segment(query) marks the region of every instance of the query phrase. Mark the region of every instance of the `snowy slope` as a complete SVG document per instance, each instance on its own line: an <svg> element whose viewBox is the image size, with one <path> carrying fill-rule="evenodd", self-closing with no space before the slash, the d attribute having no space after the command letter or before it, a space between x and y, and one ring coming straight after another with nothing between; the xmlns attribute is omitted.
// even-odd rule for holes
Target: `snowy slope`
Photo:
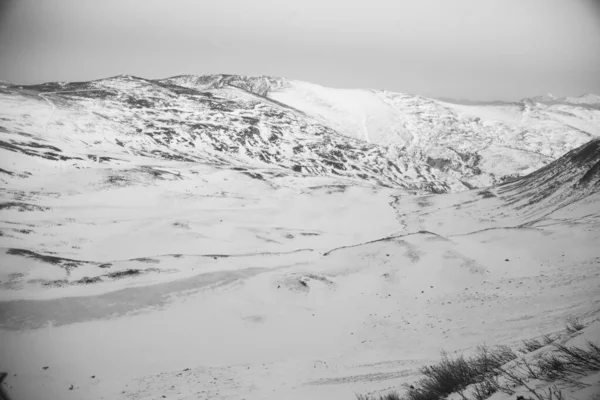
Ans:
<svg viewBox="0 0 600 400"><path fill-rule="evenodd" d="M436 360L440 350L469 350L481 343L519 345L519 340L562 329L566 316L582 314L587 322L599 317L600 151L594 107L526 101L516 104L470 105L385 92L328 89L276 78L216 75L205 77L182 76L156 81L123 75L91 82L57 83L0 89L0 371L8 371L5 388L16 399L282 399L352 399L356 393L384 392L415 380L419 366Z"/></svg>
<svg viewBox="0 0 600 400"><path fill-rule="evenodd" d="M270 97L299 109L327 123L342 134L363 139L387 147L389 151L407 155L415 161L423 162L463 181L468 185L479 187L502 182L505 177L513 175L522 175L539 168L573 148L600 134L600 110L594 105L598 96L590 95L582 97L577 101L572 98L554 101L547 104L526 99L516 103L503 103L499 102L458 104L450 102L424 98L419 96L381 91L331 89L302 82L292 81L285 85L280 85L270 93Z"/></svg>
<svg viewBox="0 0 600 400"><path fill-rule="evenodd" d="M110 174L127 179L121 186L101 184L105 165L60 172L47 167L13 187L21 205L3 209L2 299L0 341L1 367L17 374L7 379L14 398L112 399L197 398L261 399L352 398L354 393L386 390L414 380L418 366L436 359L440 350L468 349L483 342L518 345L518 340L560 330L568 314L598 316L600 204L597 169L600 160L596 141L567 155L539 173L496 188L441 195L416 196L396 189L348 185L325 178L270 175L269 170L241 170L165 160L151 165L158 177L130 173L129 165L144 159L133 155L118 169L111 167ZM559 173L562 191L541 190L551 198L560 192L560 203L543 200L530 204L530 193ZM258 181L246 173L262 173L267 179Z"/></svg>

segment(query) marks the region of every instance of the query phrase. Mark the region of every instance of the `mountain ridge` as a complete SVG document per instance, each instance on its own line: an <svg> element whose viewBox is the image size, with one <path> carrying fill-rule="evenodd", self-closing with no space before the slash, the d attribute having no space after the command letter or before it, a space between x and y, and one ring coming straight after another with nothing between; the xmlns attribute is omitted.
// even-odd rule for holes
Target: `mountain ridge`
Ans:
<svg viewBox="0 0 600 400"><path fill-rule="evenodd" d="M309 83L268 76L213 75L182 75L161 79L146 79L125 74L86 82L49 82L37 85L11 85L4 89L7 96L36 95L59 109L45 125L47 130L62 113L70 115L66 125L75 120L74 109L94 110L84 118L94 120L98 130L118 132L110 143L150 157L158 156L191 161L200 159L251 165L274 165L296 172L344 177L384 185L436 192L457 191L493 185L542 167L566 152L600 134L600 110L580 106L586 101L594 101L597 96L587 95L571 100L554 100L547 104L532 100L510 103L497 102L468 105L385 91L358 89L332 89ZM20 143L9 143L13 148Z"/></svg>

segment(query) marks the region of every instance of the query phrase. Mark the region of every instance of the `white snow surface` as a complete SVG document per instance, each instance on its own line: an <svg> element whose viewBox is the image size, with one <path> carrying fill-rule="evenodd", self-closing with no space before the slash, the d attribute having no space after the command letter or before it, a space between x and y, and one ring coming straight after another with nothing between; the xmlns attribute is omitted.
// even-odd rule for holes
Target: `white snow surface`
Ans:
<svg viewBox="0 0 600 400"><path fill-rule="evenodd" d="M600 299L600 171L599 109L563 101L549 105L528 100L513 104L469 105L381 91L330 89L307 83L267 77L185 76L158 81L121 76L92 82L0 88L0 371L8 372L5 389L15 399L353 399L356 393L382 393L418 379L419 367L437 361L441 350L470 352L479 344L520 346L520 340L562 330L566 316L580 315L590 324L581 337L597 340ZM534 173L501 185L486 187L530 172Z"/></svg>

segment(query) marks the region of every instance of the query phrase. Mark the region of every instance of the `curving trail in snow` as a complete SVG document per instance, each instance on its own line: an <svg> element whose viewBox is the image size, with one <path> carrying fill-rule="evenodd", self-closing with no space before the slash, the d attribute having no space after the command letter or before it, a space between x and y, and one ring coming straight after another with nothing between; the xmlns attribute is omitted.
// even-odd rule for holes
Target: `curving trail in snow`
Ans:
<svg viewBox="0 0 600 400"><path fill-rule="evenodd" d="M369 143L371 143L369 136L369 134L367 124L367 115L363 115L362 124L364 135L365 141Z"/></svg>
<svg viewBox="0 0 600 400"><path fill-rule="evenodd" d="M56 109L56 106L46 97L44 96L47 94L54 93L56 92L51 92L49 93L42 93L38 94L38 95L51 105L52 108L51 113L46 122L44 128L44 133L47 134L48 130L48 125L52 118Z"/></svg>
<svg viewBox="0 0 600 400"><path fill-rule="evenodd" d="M104 89L90 89L88 90L64 91L56 91L52 92L40 93L38 95L51 105L52 109L51 113L48 119L45 124L45 134L47 134L48 130L48 126L53 116L56 109L56 107L54 103L49 100L46 96L47 95L52 94L69 93L86 92L101 91Z"/></svg>

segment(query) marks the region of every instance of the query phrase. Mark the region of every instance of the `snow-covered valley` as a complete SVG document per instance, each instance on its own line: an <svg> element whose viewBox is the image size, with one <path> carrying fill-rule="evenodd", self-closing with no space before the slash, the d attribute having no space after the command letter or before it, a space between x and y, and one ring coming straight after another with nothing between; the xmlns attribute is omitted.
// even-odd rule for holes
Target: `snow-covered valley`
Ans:
<svg viewBox="0 0 600 400"><path fill-rule="evenodd" d="M352 399L356 393L383 392L417 380L419 366L436 361L441 351L467 351L482 343L517 346L525 339L561 330L568 315L581 315L596 333L600 306L600 98L590 95L574 98L535 98L513 103L470 103L379 91L334 89L279 78L220 76L181 76L156 81L123 76L89 82L0 87L0 371L7 371L6 389L13 399Z"/></svg>

